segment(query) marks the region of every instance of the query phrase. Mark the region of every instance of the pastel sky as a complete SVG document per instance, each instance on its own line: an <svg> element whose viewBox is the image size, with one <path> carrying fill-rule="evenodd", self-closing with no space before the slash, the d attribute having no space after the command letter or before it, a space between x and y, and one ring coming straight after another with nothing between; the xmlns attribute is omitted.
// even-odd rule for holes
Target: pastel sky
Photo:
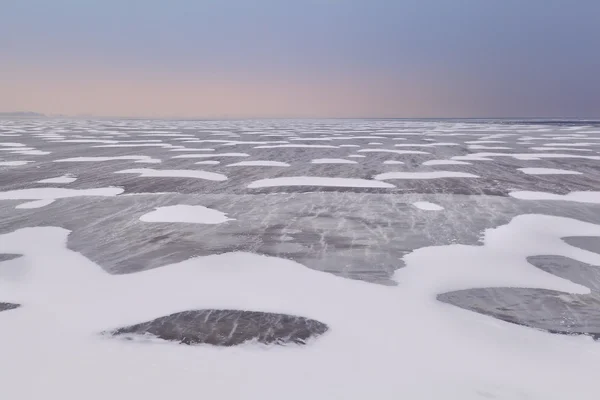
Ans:
<svg viewBox="0 0 600 400"><path fill-rule="evenodd" d="M151 117L581 117L600 117L600 0L160 0L1 0L0 5L0 111L35 111L51 114Z"/></svg>

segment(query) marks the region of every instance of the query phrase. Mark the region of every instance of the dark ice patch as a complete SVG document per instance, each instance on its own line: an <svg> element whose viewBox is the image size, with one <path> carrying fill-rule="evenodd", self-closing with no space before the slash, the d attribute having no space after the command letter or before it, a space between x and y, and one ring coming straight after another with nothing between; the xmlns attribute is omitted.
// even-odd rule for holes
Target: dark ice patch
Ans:
<svg viewBox="0 0 600 400"><path fill-rule="evenodd" d="M567 257L559 256L551 256L543 255L528 257L527 261L538 268L557 276L587 287L594 291L600 291L600 267L584 263Z"/></svg>
<svg viewBox="0 0 600 400"><path fill-rule="evenodd" d="M600 340L600 296L596 291L588 295L571 294L553 290L520 288L482 288L456 291L438 295L437 300L496 318L507 322L543 330L550 333L570 335L588 335L596 340Z"/></svg>
<svg viewBox="0 0 600 400"><path fill-rule="evenodd" d="M4 254L0 254L0 262L12 260L18 258L23 256L19 254L10 254L2 253Z"/></svg>
<svg viewBox="0 0 600 400"><path fill-rule="evenodd" d="M589 251L597 253L600 253L600 237L588 237L577 236L573 237L567 237L563 238L563 241L570 245Z"/></svg>
<svg viewBox="0 0 600 400"><path fill-rule="evenodd" d="M264 344L272 344L283 345L291 343L305 345L309 339L318 337L328 330L328 326L318 321L298 316L254 311L232 310L209 310L193 310L176 313L138 324L114 330L106 333L115 336L123 336L127 337L147 335L170 341L191 345L196 344L209 344L217 346L233 346L252 341Z"/></svg>
<svg viewBox="0 0 600 400"><path fill-rule="evenodd" d="M0 302L0 312L15 309L19 307L21 306L19 304L7 303Z"/></svg>

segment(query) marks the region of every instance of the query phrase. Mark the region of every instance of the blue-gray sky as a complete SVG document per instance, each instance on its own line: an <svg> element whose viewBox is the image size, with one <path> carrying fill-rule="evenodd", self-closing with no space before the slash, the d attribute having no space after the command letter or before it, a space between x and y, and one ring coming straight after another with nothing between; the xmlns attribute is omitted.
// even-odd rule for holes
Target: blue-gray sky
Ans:
<svg viewBox="0 0 600 400"><path fill-rule="evenodd" d="M513 116L600 117L600 0L125 0L0 0L0 111L29 110L50 113L170 117L269 116L395 117L508 117Z"/></svg>

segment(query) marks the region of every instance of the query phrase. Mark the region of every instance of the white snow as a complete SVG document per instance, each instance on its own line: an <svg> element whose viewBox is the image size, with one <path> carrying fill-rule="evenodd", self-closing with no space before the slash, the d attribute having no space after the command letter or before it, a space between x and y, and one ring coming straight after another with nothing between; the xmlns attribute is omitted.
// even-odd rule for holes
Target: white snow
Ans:
<svg viewBox="0 0 600 400"><path fill-rule="evenodd" d="M387 183L371 180L352 178L318 177L301 176L296 177L284 177L264 179L252 182L248 186L248 188L259 188L284 186L309 186L332 187L346 187L369 188L394 188L394 185Z"/></svg>
<svg viewBox="0 0 600 400"><path fill-rule="evenodd" d="M18 161L0 161L0 166L20 166L25 165L32 162L33 161L16 160Z"/></svg>
<svg viewBox="0 0 600 400"><path fill-rule="evenodd" d="M319 159L315 159L311 160L312 165L313 164L357 164L357 162L355 161L350 160L346 159L330 158L321 158Z"/></svg>
<svg viewBox="0 0 600 400"><path fill-rule="evenodd" d="M214 154L210 153L212 154L188 154L180 155L172 157L172 158L176 159L185 158L203 158L224 157L247 157L250 155L246 153L220 153Z"/></svg>
<svg viewBox="0 0 600 400"><path fill-rule="evenodd" d="M124 156L102 157L77 157L69 158L65 159L55 160L55 162L99 162L108 161L131 160L137 163L161 163L161 159L155 159L148 156L142 155L137 156Z"/></svg>
<svg viewBox="0 0 600 400"><path fill-rule="evenodd" d="M509 193L510 196L522 200L557 200L577 202L587 203L600 204L600 191L576 191L563 195L544 192L528 191L515 191Z"/></svg>
<svg viewBox="0 0 600 400"><path fill-rule="evenodd" d="M44 199L40 200L37 200L24 203L18 205L14 208L21 209L27 209L40 208L48 205L53 203L56 200L52 199Z"/></svg>
<svg viewBox="0 0 600 400"><path fill-rule="evenodd" d="M283 144L279 145L266 145L253 147L256 149L265 149L286 148L317 148L321 149L328 148L326 149L338 148L338 146L328 145L324 145L304 144Z"/></svg>
<svg viewBox="0 0 600 400"><path fill-rule="evenodd" d="M85 196L100 196L104 197L115 196L123 192L123 188L111 187L104 188L84 189L51 188L33 188L4 191L0 191L0 200L31 200L54 199Z"/></svg>
<svg viewBox="0 0 600 400"><path fill-rule="evenodd" d="M398 179L427 179L450 178L478 178L479 176L468 173L452 171L432 171L428 172L388 172L377 175L373 178L377 180Z"/></svg>
<svg viewBox="0 0 600 400"><path fill-rule="evenodd" d="M576 158L583 159L596 160L600 160L600 156L587 156L571 154L553 153L491 153L483 152L481 153L474 153L462 156L456 156L451 158L454 160L476 160L489 159L489 157L512 157L516 159L523 160L536 160L544 158Z"/></svg>
<svg viewBox="0 0 600 400"><path fill-rule="evenodd" d="M360 153L388 153L404 155L407 154L430 154L422 151L404 150L382 149L362 149L357 151Z"/></svg>
<svg viewBox="0 0 600 400"><path fill-rule="evenodd" d="M451 160L445 160L439 159L441 160L433 160L425 161L422 165L426 166L439 165L470 165L471 163L463 161Z"/></svg>
<svg viewBox="0 0 600 400"><path fill-rule="evenodd" d="M202 206L198 205L176 205L170 206L160 207L155 210L145 214L140 217L140 220L146 222L185 223L208 224L219 224L231 220L223 212Z"/></svg>
<svg viewBox="0 0 600 400"><path fill-rule="evenodd" d="M244 161L231 164L227 165L227 167L240 166L258 166L279 167L288 167L291 165L290 164L283 162L274 161L262 160L258 160L254 161Z"/></svg>
<svg viewBox="0 0 600 400"><path fill-rule="evenodd" d="M399 165L404 164L404 162L395 160L387 160L383 162L383 164L390 165Z"/></svg>
<svg viewBox="0 0 600 400"><path fill-rule="evenodd" d="M0 263L0 291L3 300L23 304L21 308L0 313L0 353L4 362L0 362L3 392L15 399L105 400L131 397L149 400L186 396L199 390L224 399L280 399L283 392L288 400L333 398L349 400L434 399L482 400L487 398L544 400L553 399L595 400L597 393L597 362L600 357L600 346L588 338L555 335L500 321L434 300L437 293L476 287L534 287L578 293L590 292L585 288L537 269L526 261L527 256L543 254L561 255L598 265L600 256L568 245L560 238L568 236L600 236L600 226L565 218L526 214L512 220L509 224L485 231L482 246L453 245L421 248L405 256L406 267L395 271L396 288L342 278L307 268L289 260L244 253L230 253L197 258L144 272L111 276L90 260L67 248L67 229L51 227L25 228L0 236L0 252L25 256ZM288 313L313 318L328 324L331 330L307 346L267 347L250 344L232 349L119 340L102 337L97 333L185 310L204 308L238 309ZM411 315L419 318L406 327Z"/></svg>
<svg viewBox="0 0 600 400"><path fill-rule="evenodd" d="M207 160L205 161L199 161L194 163L194 164L199 165L216 165L220 164L220 161L212 160Z"/></svg>
<svg viewBox="0 0 600 400"><path fill-rule="evenodd" d="M420 201L412 203L412 205L419 209L429 211L439 211L444 209L443 207L434 203L423 201Z"/></svg>
<svg viewBox="0 0 600 400"><path fill-rule="evenodd" d="M581 172L561 169L547 168L519 168L518 170L526 174L531 175L581 175Z"/></svg>
<svg viewBox="0 0 600 400"><path fill-rule="evenodd" d="M74 182L77 178L70 175L65 175L58 177L39 180L38 183L42 183L61 184L66 184Z"/></svg>
<svg viewBox="0 0 600 400"><path fill-rule="evenodd" d="M198 170L159 170L147 168L143 168L141 169L128 169L115 172L115 173L126 174L139 174L140 177L168 177L191 178L215 181L223 181L228 179L225 175L217 173Z"/></svg>

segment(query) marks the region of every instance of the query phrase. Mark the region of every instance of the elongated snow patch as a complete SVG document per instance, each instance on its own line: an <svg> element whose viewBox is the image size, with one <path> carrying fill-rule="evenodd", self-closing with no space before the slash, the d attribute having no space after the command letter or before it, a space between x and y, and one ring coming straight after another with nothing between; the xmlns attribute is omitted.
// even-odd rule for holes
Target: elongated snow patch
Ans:
<svg viewBox="0 0 600 400"><path fill-rule="evenodd" d="M394 188L395 186L391 184L378 181L364 179L350 178L320 177L300 176L298 177L285 177L264 179L253 182L248 185L248 188L260 188L284 186L308 186L331 187L345 187L368 188Z"/></svg>
<svg viewBox="0 0 600 400"><path fill-rule="evenodd" d="M215 154L187 154L171 157L176 159L189 158L205 158L226 157L249 157L249 154L245 153L219 153Z"/></svg>
<svg viewBox="0 0 600 400"><path fill-rule="evenodd" d="M581 175L581 172L561 169L547 168L519 168L520 171L526 174L531 175Z"/></svg>
<svg viewBox="0 0 600 400"><path fill-rule="evenodd" d="M42 183L61 184L66 184L74 182L77 178L74 177L69 175L64 175L59 177L58 177L39 180L38 183Z"/></svg>
<svg viewBox="0 0 600 400"><path fill-rule="evenodd" d="M568 201L586 203L600 204L600 191L576 191L563 195L545 192L527 191L516 191L508 193L511 197L522 200L543 200Z"/></svg>
<svg viewBox="0 0 600 400"><path fill-rule="evenodd" d="M373 178L377 180L398 179L428 179L451 178L478 178L479 176L473 174L461 172L449 171L433 171L429 172L391 172L379 174Z"/></svg>
<svg viewBox="0 0 600 400"><path fill-rule="evenodd" d="M44 199L40 200L36 200L24 203L21 204L16 206L15 208L20 209L29 209L40 208L51 204L56 200L52 199Z"/></svg>
<svg viewBox="0 0 600 400"><path fill-rule="evenodd" d="M99 162L108 161L131 160L137 163L159 163L162 161L159 159L155 159L148 156L142 156L124 156L102 157L77 157L69 158L65 159L55 160L55 162Z"/></svg>
<svg viewBox="0 0 600 400"><path fill-rule="evenodd" d="M315 159L311 160L312 165L313 164L357 164L357 162L355 161L345 159L331 158L321 158L319 159Z"/></svg>
<svg viewBox="0 0 600 400"><path fill-rule="evenodd" d="M240 166L256 166L277 167L288 167L291 165L290 164L283 162L275 161L259 160L255 160L257 161L243 161L227 165L227 167Z"/></svg>
<svg viewBox="0 0 600 400"><path fill-rule="evenodd" d="M416 202L412 203L412 205L421 210L432 211L439 211L444 209L445 208L441 206L434 203L423 201L418 201L420 202Z"/></svg>
<svg viewBox="0 0 600 400"><path fill-rule="evenodd" d="M188 178L201 179L215 181L222 181L227 180L227 175L199 170L160 170L145 168L143 169L131 169L114 172L117 173L124 174L129 173L136 174L140 174L140 177L173 177Z"/></svg>
<svg viewBox="0 0 600 400"><path fill-rule="evenodd" d="M94 196L109 197L118 195L124 191L122 188L112 187L104 187L106 188L84 189L50 188L35 188L23 189L0 192L0 200L33 200L54 199L85 196Z"/></svg>
<svg viewBox="0 0 600 400"><path fill-rule="evenodd" d="M146 222L174 222L185 223L208 224L219 224L233 219L228 218L224 212L198 205L175 205L173 206L160 207L155 210L141 216L139 220Z"/></svg>

